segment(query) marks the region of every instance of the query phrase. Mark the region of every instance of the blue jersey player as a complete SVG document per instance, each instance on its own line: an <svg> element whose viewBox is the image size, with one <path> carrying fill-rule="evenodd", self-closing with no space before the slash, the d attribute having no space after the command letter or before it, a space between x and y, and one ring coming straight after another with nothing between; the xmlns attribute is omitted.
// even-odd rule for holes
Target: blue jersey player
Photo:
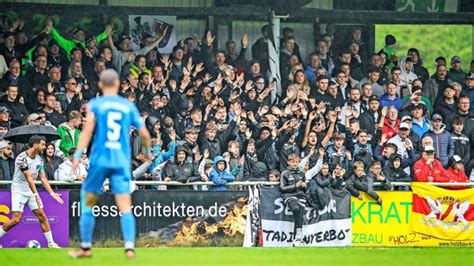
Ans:
<svg viewBox="0 0 474 266"><path fill-rule="evenodd" d="M83 153L91 141L90 160L90 166L87 177L81 189L82 212L79 223L81 248L68 254L72 257L79 258L92 256L91 250L95 219L92 213L92 209L102 191L102 186L105 179L109 177L112 191L115 196L116 203L122 214L120 221L125 245L126 257L134 258L135 228L135 219L131 211L130 181L131 177L131 149L129 133L132 126L137 128L142 140L145 155L151 160L150 146L151 142L149 133L144 125L137 109L134 104L117 95L120 83L118 74L112 70L105 70L100 77L99 85L104 95L89 102L86 120L73 161L72 172L74 172Z"/></svg>

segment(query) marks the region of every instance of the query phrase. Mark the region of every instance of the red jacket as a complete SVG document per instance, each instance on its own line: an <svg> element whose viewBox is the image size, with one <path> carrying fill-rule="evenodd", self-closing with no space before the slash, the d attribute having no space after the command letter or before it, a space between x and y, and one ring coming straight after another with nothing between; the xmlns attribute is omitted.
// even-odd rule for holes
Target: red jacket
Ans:
<svg viewBox="0 0 474 266"><path fill-rule="evenodd" d="M464 171L459 172L455 172L453 168L454 167L450 167L447 171L452 175L455 180L453 181L460 182L468 182L468 178Z"/></svg>
<svg viewBox="0 0 474 266"><path fill-rule="evenodd" d="M382 129L382 134L386 134L387 136L387 140L388 140L395 136L398 132L400 125L400 119L397 119L396 122L395 127L392 127L392 126L389 121L388 118L385 118L384 125Z"/></svg>
<svg viewBox="0 0 474 266"><path fill-rule="evenodd" d="M424 158L422 158L416 162L414 166L414 178L416 182L428 182L428 176L433 176L433 182L447 182L456 181L454 177L447 171L443 167L439 160L434 159L433 163L433 167L427 164Z"/></svg>

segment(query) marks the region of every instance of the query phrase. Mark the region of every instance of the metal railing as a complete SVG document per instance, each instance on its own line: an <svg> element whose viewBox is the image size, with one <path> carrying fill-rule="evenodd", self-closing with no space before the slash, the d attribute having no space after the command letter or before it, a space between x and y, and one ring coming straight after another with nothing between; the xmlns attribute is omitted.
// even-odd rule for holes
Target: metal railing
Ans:
<svg viewBox="0 0 474 266"><path fill-rule="evenodd" d="M182 183L174 181L167 182L165 181L132 181L137 185L158 185L181 186L187 186L202 185L215 186L214 182L198 182ZM231 182L224 185L229 186L242 186L265 185L279 185L279 182L255 181L239 181L237 182ZM427 182L425 183L428 184L443 187L449 187L454 186L458 187L461 186L470 187L474 187L474 182L458 183L449 182L445 183ZM73 182L57 181L48 181L52 185L60 185L69 186L76 185L80 185L84 182L78 181ZM411 186L411 182L392 182L391 184L394 186ZM12 183L12 181L0 181L0 185L8 185ZM373 185L378 186L384 185L380 182L374 182ZM36 181L35 184L41 184L41 181Z"/></svg>

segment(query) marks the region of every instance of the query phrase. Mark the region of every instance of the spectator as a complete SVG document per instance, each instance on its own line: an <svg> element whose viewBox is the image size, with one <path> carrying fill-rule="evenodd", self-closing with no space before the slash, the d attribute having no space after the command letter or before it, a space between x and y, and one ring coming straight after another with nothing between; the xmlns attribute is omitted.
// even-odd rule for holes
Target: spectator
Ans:
<svg viewBox="0 0 474 266"><path fill-rule="evenodd" d="M424 134L428 132L430 130L431 126L431 125L430 121L426 118L424 108L423 110L424 105L420 104L413 104L411 110L411 115L413 119L412 122L412 128L413 132L417 134L419 138L422 138Z"/></svg>
<svg viewBox="0 0 474 266"><path fill-rule="evenodd" d="M387 141L389 142L387 143L392 143L396 145L397 147L397 154L399 154L403 160L413 161L415 158L416 154L411 141L408 137L410 129L407 123L405 122L406 123L401 123L398 132L399 133ZM408 166L404 168L405 172L410 173L410 166L409 168Z"/></svg>
<svg viewBox="0 0 474 266"><path fill-rule="evenodd" d="M49 181L55 180L55 176L54 175L60 164L63 163L63 159L60 157L56 155L56 148L54 144L52 143L46 143L46 148L43 155L44 161L44 163L45 173Z"/></svg>
<svg viewBox="0 0 474 266"><path fill-rule="evenodd" d="M454 145L454 156L459 156L463 165L467 166L466 173L469 176L472 170L471 166L474 164L471 160L471 148L470 139L466 135L462 133L464 129L464 119L457 117L453 120L452 128L453 127L452 137Z"/></svg>
<svg viewBox="0 0 474 266"><path fill-rule="evenodd" d="M83 85L79 84L75 78L71 77L67 79L65 87L66 92L59 95L57 99L63 111L65 116L68 116L71 111L80 109L83 103L83 94L82 96Z"/></svg>
<svg viewBox="0 0 474 266"><path fill-rule="evenodd" d="M284 200L284 204L291 210L293 214L294 228L295 238L293 242L295 246L300 245L303 237L302 227L303 225L304 207L306 204L306 197L305 193L307 186L304 174L299 170L298 165L300 161L298 154L291 154L288 158L288 162L289 166L286 170L282 172L280 180L280 189Z"/></svg>
<svg viewBox="0 0 474 266"><path fill-rule="evenodd" d="M443 97L435 107L434 112L438 114L442 117L445 122L446 128L448 131L452 131L452 122L457 112L457 105L455 97L455 93L454 89L451 85L447 85L445 89Z"/></svg>
<svg viewBox="0 0 474 266"><path fill-rule="evenodd" d="M26 121L26 124L29 125L40 125L41 119L41 118L37 113L33 113L29 115Z"/></svg>
<svg viewBox="0 0 474 266"><path fill-rule="evenodd" d="M409 175L403 170L402 165L402 159L399 154L395 154L393 159L389 161L388 166L383 169L383 172L386 178L392 182L410 182L412 181ZM409 190L409 186L401 186L399 187L395 187L395 190L400 190L407 191Z"/></svg>
<svg viewBox="0 0 474 266"><path fill-rule="evenodd" d="M8 70L8 66L5 60L5 58L1 53L0 56L0 80L2 79L4 75Z"/></svg>
<svg viewBox="0 0 474 266"><path fill-rule="evenodd" d="M379 80L381 72L379 68L375 67L370 67L368 71L368 76L360 80L360 84L370 83L372 86L373 95L381 96L384 94L384 90L382 86L377 83L378 79Z"/></svg>
<svg viewBox="0 0 474 266"><path fill-rule="evenodd" d="M305 73L310 85L313 85L316 81L317 74L316 76L317 69L320 67L320 59L319 55L315 52L314 52L309 55L309 63L305 68Z"/></svg>
<svg viewBox="0 0 474 266"><path fill-rule="evenodd" d="M429 98L432 106L434 106L444 94L444 90L447 86L453 82L452 80L447 77L447 70L445 65L437 65L435 76L427 80L423 87L423 96Z"/></svg>
<svg viewBox="0 0 474 266"><path fill-rule="evenodd" d="M29 41L23 44L17 43L15 39L16 35L15 30L17 29L13 29L13 31L5 31L3 34L4 43L0 47L0 52L4 57L7 64L10 64L13 60L23 58L27 52L35 46L39 44L43 39L45 39L50 32L52 27L46 26L41 33L37 35Z"/></svg>
<svg viewBox="0 0 474 266"><path fill-rule="evenodd" d="M364 171L365 168L363 162L357 160L354 164L354 171L352 175L346 180L346 189L350 192L352 196L356 197L360 200L363 199L360 191L366 192L369 196L375 200L380 204L382 204L382 198L374 191L373 184L373 179L367 176Z"/></svg>
<svg viewBox="0 0 474 266"><path fill-rule="evenodd" d="M443 167L447 168L448 164L448 159L454 155L454 144L451 135L445 128L442 117L438 114L434 114L432 117L432 129L424 135L429 136L433 139L433 145L435 148L435 157L442 162Z"/></svg>
<svg viewBox="0 0 474 266"><path fill-rule="evenodd" d="M127 63L130 63L131 60L134 60L136 55L145 55L151 50L159 44L166 33L166 29L163 33L163 35L152 43L137 51L133 51L131 43L131 37L127 35L123 35L119 37L120 50L118 50L114 44L112 37L113 29L111 25L108 25L105 31L108 37L108 41L111 49L112 49L112 60L113 64L119 73L122 73L123 66Z"/></svg>
<svg viewBox="0 0 474 266"><path fill-rule="evenodd" d="M209 180L216 185L208 188L211 190L226 190L225 184L235 181L237 176L240 171L240 166L238 166L231 171L233 172L228 171L228 164L225 159L221 156L214 157L214 169L210 173Z"/></svg>
<svg viewBox="0 0 474 266"><path fill-rule="evenodd" d="M339 70L333 73L333 80L336 84L337 85L338 95L347 101L348 97L349 99L350 89L352 88L350 83L348 81L347 83L347 78L346 73L341 70Z"/></svg>
<svg viewBox="0 0 474 266"><path fill-rule="evenodd" d="M332 73L333 70L335 66L334 60L333 59L329 53L329 47L327 42L321 39L318 43L318 49L317 49L320 59L320 63L322 67L326 70L326 73Z"/></svg>
<svg viewBox="0 0 474 266"><path fill-rule="evenodd" d="M402 95L402 86L404 90L406 87L407 86L402 83L402 72L400 68L401 67L396 66L391 69L391 82L395 84L397 87L396 86L396 91L398 95Z"/></svg>
<svg viewBox="0 0 474 266"><path fill-rule="evenodd" d="M0 106L5 106L10 111L11 123L12 128L22 125L28 115L28 112L23 102L24 101L22 97L18 95L19 87L14 84L10 84L7 88L6 94L0 98Z"/></svg>
<svg viewBox="0 0 474 266"><path fill-rule="evenodd" d="M405 101L400 108L400 111L401 109L403 115L407 115L412 109L414 105L422 105L422 108L426 110L425 114L431 115L432 111L432 106L430 100L422 95L422 87L417 85L417 81L414 81L413 84L410 95L406 95L403 99Z"/></svg>
<svg viewBox="0 0 474 266"><path fill-rule="evenodd" d="M236 42L232 40L230 40L226 42L226 47L227 51L226 58L229 65L231 65L236 68L242 73L245 68L247 63L245 57L249 42L249 38L247 33L245 33L242 37L241 42L241 46L240 53L238 53Z"/></svg>
<svg viewBox="0 0 474 266"><path fill-rule="evenodd" d="M410 57L401 57L400 59L399 66L401 70L401 80L400 85L401 89L400 94L401 96L409 94L411 90L413 81L417 79L418 79L418 77L414 72L412 61Z"/></svg>
<svg viewBox="0 0 474 266"><path fill-rule="evenodd" d="M54 173L54 179L57 181L71 182L78 181L84 181L87 175L87 171L82 161L82 158L75 172L71 172L72 168L72 161L74 157L74 153L76 150L76 148L71 148L68 152L68 159L59 165L55 172Z"/></svg>
<svg viewBox="0 0 474 266"><path fill-rule="evenodd" d="M370 170L368 177L370 178L375 182L379 182L381 183L384 190L388 190L389 191L394 190L393 186L388 178L382 170L382 166L380 161L375 160L371 163Z"/></svg>
<svg viewBox="0 0 474 266"><path fill-rule="evenodd" d="M448 78L455 82L460 83L462 83L464 80L466 76L466 73L462 70L461 65L461 58L458 56L453 56L451 60L451 67L449 70L448 74Z"/></svg>
<svg viewBox="0 0 474 266"><path fill-rule="evenodd" d="M419 182L450 182L455 181L452 175L447 171L443 167L440 161L435 158L435 148L432 146L426 146L423 151L422 156L414 165L414 181Z"/></svg>
<svg viewBox="0 0 474 266"><path fill-rule="evenodd" d="M62 153L65 155L69 154L69 150L72 148L76 148L79 141L79 136L81 131L80 129L82 126L83 121L83 117L80 112L76 111L72 111L68 117L68 122L60 124L57 130L60 139L61 137L59 147Z"/></svg>
<svg viewBox="0 0 474 266"><path fill-rule="evenodd" d="M469 182L468 178L465 172L465 168L463 162L463 161L460 156L456 155L454 155L450 160L450 164L449 162L450 167L448 168L447 172L451 174L453 178L456 182Z"/></svg>
<svg viewBox="0 0 474 266"><path fill-rule="evenodd" d="M396 108L392 106L388 109L387 113L387 117L385 119L382 130L382 134L385 134L389 140L393 137L396 136L399 130L401 121L398 118L398 112Z"/></svg>
<svg viewBox="0 0 474 266"><path fill-rule="evenodd" d="M167 182L174 181L183 183L187 183L197 181L201 179L198 172L197 166L192 163L187 162L187 155L186 151L184 147L178 146L175 151L175 158L174 162L167 165L164 169L163 180ZM177 189L177 187L169 186L168 185L168 189Z"/></svg>
<svg viewBox="0 0 474 266"><path fill-rule="evenodd" d="M423 61L420 56L420 54L417 48L410 48L407 53L407 55L411 58L413 65L413 71L423 83L427 80L429 79L429 73L427 69L423 66Z"/></svg>
<svg viewBox="0 0 474 266"><path fill-rule="evenodd" d="M318 76L315 84L316 86L311 88L310 95L309 95L311 99L314 99L316 105L317 104L318 104L325 99L328 98L328 91L329 80L327 76Z"/></svg>
<svg viewBox="0 0 474 266"><path fill-rule="evenodd" d="M5 92L10 84L17 85L18 87L18 94L25 97L29 91L30 92L32 90L30 85L27 80L27 79L22 76L21 75L21 66L20 62L16 59L13 59L9 64L9 70L3 77L3 78L0 82L0 90L1 92Z"/></svg>
<svg viewBox="0 0 474 266"><path fill-rule="evenodd" d="M386 93L381 96L380 99L380 103L382 107L395 107L399 112L404 102L399 96L396 91L396 84L391 82L390 82L386 84Z"/></svg>
<svg viewBox="0 0 474 266"><path fill-rule="evenodd" d="M4 140L0 142L0 180L5 181L9 181L13 179L13 176L15 167L14 163L15 161L12 149L13 145L11 142Z"/></svg>
<svg viewBox="0 0 474 266"><path fill-rule="evenodd" d="M413 131L413 120L411 116L406 115L401 118L401 123L406 123L409 128L409 133L408 137L411 141L412 142L415 153L421 154L422 151L420 143L421 138Z"/></svg>
<svg viewBox="0 0 474 266"><path fill-rule="evenodd" d="M268 42L270 35L270 25L266 25L261 28L262 37L257 40L252 46L251 48L252 52L252 59L257 60L262 63L261 67L262 71L266 72L269 68L268 55Z"/></svg>
<svg viewBox="0 0 474 266"><path fill-rule="evenodd" d="M382 49L382 51L386 53L387 57L386 55L387 60L386 64L389 69L393 68L397 63L397 56L395 55L395 51L394 49L397 41L395 37L395 36L389 34L385 36L385 45Z"/></svg>
<svg viewBox="0 0 474 266"><path fill-rule="evenodd" d="M61 74L62 69L59 65L54 65L49 68L48 72L49 82L45 87L47 89L46 92L49 93L54 93L63 92L64 90L64 85L62 82L62 72Z"/></svg>
<svg viewBox="0 0 474 266"><path fill-rule="evenodd" d="M57 127L61 124L65 122L65 118L64 117L61 113L57 111L59 106L60 109L60 103L56 101L56 96L55 96L51 94L46 96L46 100L44 109L42 110L45 112L47 120L48 121L54 126Z"/></svg>

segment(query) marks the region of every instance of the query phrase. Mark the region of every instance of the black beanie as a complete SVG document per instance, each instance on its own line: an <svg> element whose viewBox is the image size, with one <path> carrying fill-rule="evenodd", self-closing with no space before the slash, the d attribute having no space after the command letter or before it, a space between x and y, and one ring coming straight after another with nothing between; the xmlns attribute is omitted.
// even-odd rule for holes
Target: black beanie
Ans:
<svg viewBox="0 0 474 266"><path fill-rule="evenodd" d="M386 35L385 38L385 44L386 46L395 44L396 43L396 39L395 36L391 35Z"/></svg>

